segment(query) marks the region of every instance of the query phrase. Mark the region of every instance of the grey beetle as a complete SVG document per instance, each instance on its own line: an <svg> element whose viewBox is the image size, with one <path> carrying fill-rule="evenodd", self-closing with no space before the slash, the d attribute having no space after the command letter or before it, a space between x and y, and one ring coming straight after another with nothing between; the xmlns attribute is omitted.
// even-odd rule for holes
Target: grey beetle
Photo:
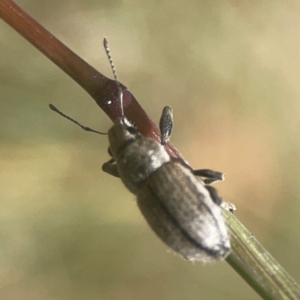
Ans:
<svg viewBox="0 0 300 300"><path fill-rule="evenodd" d="M150 138L143 137L124 115L123 110L121 117L108 132L110 146L109 151L113 158L103 165L103 171L120 178L126 187L137 196L137 203L142 213L150 226L157 235L172 249L188 260L195 260L208 261L224 259L230 251L230 239L220 206L222 201L214 188L206 184L224 178L222 173L210 170L193 170L182 162L169 156L164 147L171 134L173 122L172 111L170 107L165 107L160 122L161 144ZM118 83L108 46L107 40L104 38L104 46L111 64L116 82ZM122 110L122 92L119 84L119 95ZM205 177L204 181L195 176Z"/></svg>
<svg viewBox="0 0 300 300"><path fill-rule="evenodd" d="M112 157L109 161L103 164L103 171L120 178L124 184L137 198L137 204L149 225L160 238L166 244L173 250L187 260L202 261L211 261L224 259L230 252L230 238L226 224L222 214L222 200L215 189L209 184L217 180L223 180L223 174L209 169L193 170L181 160L170 157L164 147L170 137L173 124L173 116L171 107L165 107L160 121L161 143L147 137L143 137L124 115L123 108L123 96L122 89L118 81L110 53L107 40L104 38L104 46L109 59L115 80L118 86L121 109L121 116L108 132L109 144L109 152ZM53 105L49 105L51 109L74 121L59 111ZM81 125L75 121L75 123L87 131L97 132Z"/></svg>

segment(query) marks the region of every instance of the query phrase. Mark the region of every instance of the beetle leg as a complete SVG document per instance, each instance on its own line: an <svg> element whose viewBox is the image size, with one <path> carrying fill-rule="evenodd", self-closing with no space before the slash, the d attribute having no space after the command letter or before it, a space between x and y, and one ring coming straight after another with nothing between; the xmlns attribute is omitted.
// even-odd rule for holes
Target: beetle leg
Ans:
<svg viewBox="0 0 300 300"><path fill-rule="evenodd" d="M233 203L227 202L222 202L221 207L226 210L232 213L234 213L235 209L236 211L236 207Z"/></svg>
<svg viewBox="0 0 300 300"><path fill-rule="evenodd" d="M161 145L163 145L163 147L170 138L173 126L173 112L171 107L167 106L163 109L162 115L160 119L159 125L161 136Z"/></svg>
<svg viewBox="0 0 300 300"><path fill-rule="evenodd" d="M201 169L197 170L193 170L193 173L195 176L204 177L206 178L202 180L206 184L210 184L216 181L223 181L224 179L224 174L220 172L211 170L209 169Z"/></svg>
<svg viewBox="0 0 300 300"><path fill-rule="evenodd" d="M214 202L216 204L220 207L223 202L222 198L219 196L217 191L214 187L207 185L205 185L205 187L208 191L211 197L211 198Z"/></svg>
<svg viewBox="0 0 300 300"><path fill-rule="evenodd" d="M102 165L102 170L107 173L115 177L116 177L120 178L117 168L116 164L115 163L115 159L113 158L111 159L107 162Z"/></svg>
<svg viewBox="0 0 300 300"><path fill-rule="evenodd" d="M108 147L108 153L110 157L113 157L112 154L110 147Z"/></svg>
<svg viewBox="0 0 300 300"><path fill-rule="evenodd" d="M208 191L212 200L213 200L215 204L216 204L222 208L232 213L236 210L236 206L232 203L228 202L224 202L222 198L219 196L217 191L214 187L207 185L205 185L205 187Z"/></svg>

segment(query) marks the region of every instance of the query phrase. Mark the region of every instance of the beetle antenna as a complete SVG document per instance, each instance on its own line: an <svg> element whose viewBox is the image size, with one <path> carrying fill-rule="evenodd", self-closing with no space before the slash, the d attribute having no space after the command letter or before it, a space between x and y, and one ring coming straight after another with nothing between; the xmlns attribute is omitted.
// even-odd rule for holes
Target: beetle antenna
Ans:
<svg viewBox="0 0 300 300"><path fill-rule="evenodd" d="M112 70L114 78L118 88L118 95L120 100L121 112L123 118L124 116L123 99L123 92L120 84L118 80L116 71L112 58L109 46L108 40L107 40L105 36L103 42L104 48L106 53Z"/></svg>
<svg viewBox="0 0 300 300"><path fill-rule="evenodd" d="M91 132L103 135L107 135L109 133L106 133L100 132L85 126L81 124L75 120L70 117L66 115L56 108L53 104L49 104L49 108L60 115L74 123L80 127L84 130L88 132Z"/></svg>

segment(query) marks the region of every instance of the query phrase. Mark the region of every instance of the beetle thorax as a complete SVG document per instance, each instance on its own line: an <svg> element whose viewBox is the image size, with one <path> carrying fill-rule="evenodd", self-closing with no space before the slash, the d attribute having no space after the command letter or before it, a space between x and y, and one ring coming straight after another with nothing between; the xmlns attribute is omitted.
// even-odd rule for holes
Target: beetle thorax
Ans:
<svg viewBox="0 0 300 300"><path fill-rule="evenodd" d="M113 156L116 161L118 171L121 178L125 185L131 192L135 193L140 184L163 165L171 160L169 155L161 144L152 139L141 136L138 131L119 122L112 127L109 132L110 148Z"/></svg>

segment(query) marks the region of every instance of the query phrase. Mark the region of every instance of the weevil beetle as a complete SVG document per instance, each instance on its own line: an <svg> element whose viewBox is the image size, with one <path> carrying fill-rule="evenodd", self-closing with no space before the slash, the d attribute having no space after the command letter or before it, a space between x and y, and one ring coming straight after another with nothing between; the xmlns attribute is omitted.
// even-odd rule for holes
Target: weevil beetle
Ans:
<svg viewBox="0 0 300 300"><path fill-rule="evenodd" d="M211 261L224 259L230 253L230 239L221 208L222 200L215 189L209 184L217 180L223 180L223 174L209 169L194 170L180 160L170 157L164 146L170 137L173 125L173 114L170 107L165 107L160 120L161 143L150 138L144 137L138 131L124 115L122 89L117 79L116 72L111 57L108 42L104 38L104 47L108 57L119 92L119 98L121 109L121 116L108 132L109 144L109 153L112 157L109 161L103 164L102 171L121 179L124 184L137 198L137 204L149 225L164 243L187 260L202 261ZM95 131L83 126L75 121L77 125L88 131ZM53 106L49 108L67 117ZM75 120L68 117L71 121Z"/></svg>

